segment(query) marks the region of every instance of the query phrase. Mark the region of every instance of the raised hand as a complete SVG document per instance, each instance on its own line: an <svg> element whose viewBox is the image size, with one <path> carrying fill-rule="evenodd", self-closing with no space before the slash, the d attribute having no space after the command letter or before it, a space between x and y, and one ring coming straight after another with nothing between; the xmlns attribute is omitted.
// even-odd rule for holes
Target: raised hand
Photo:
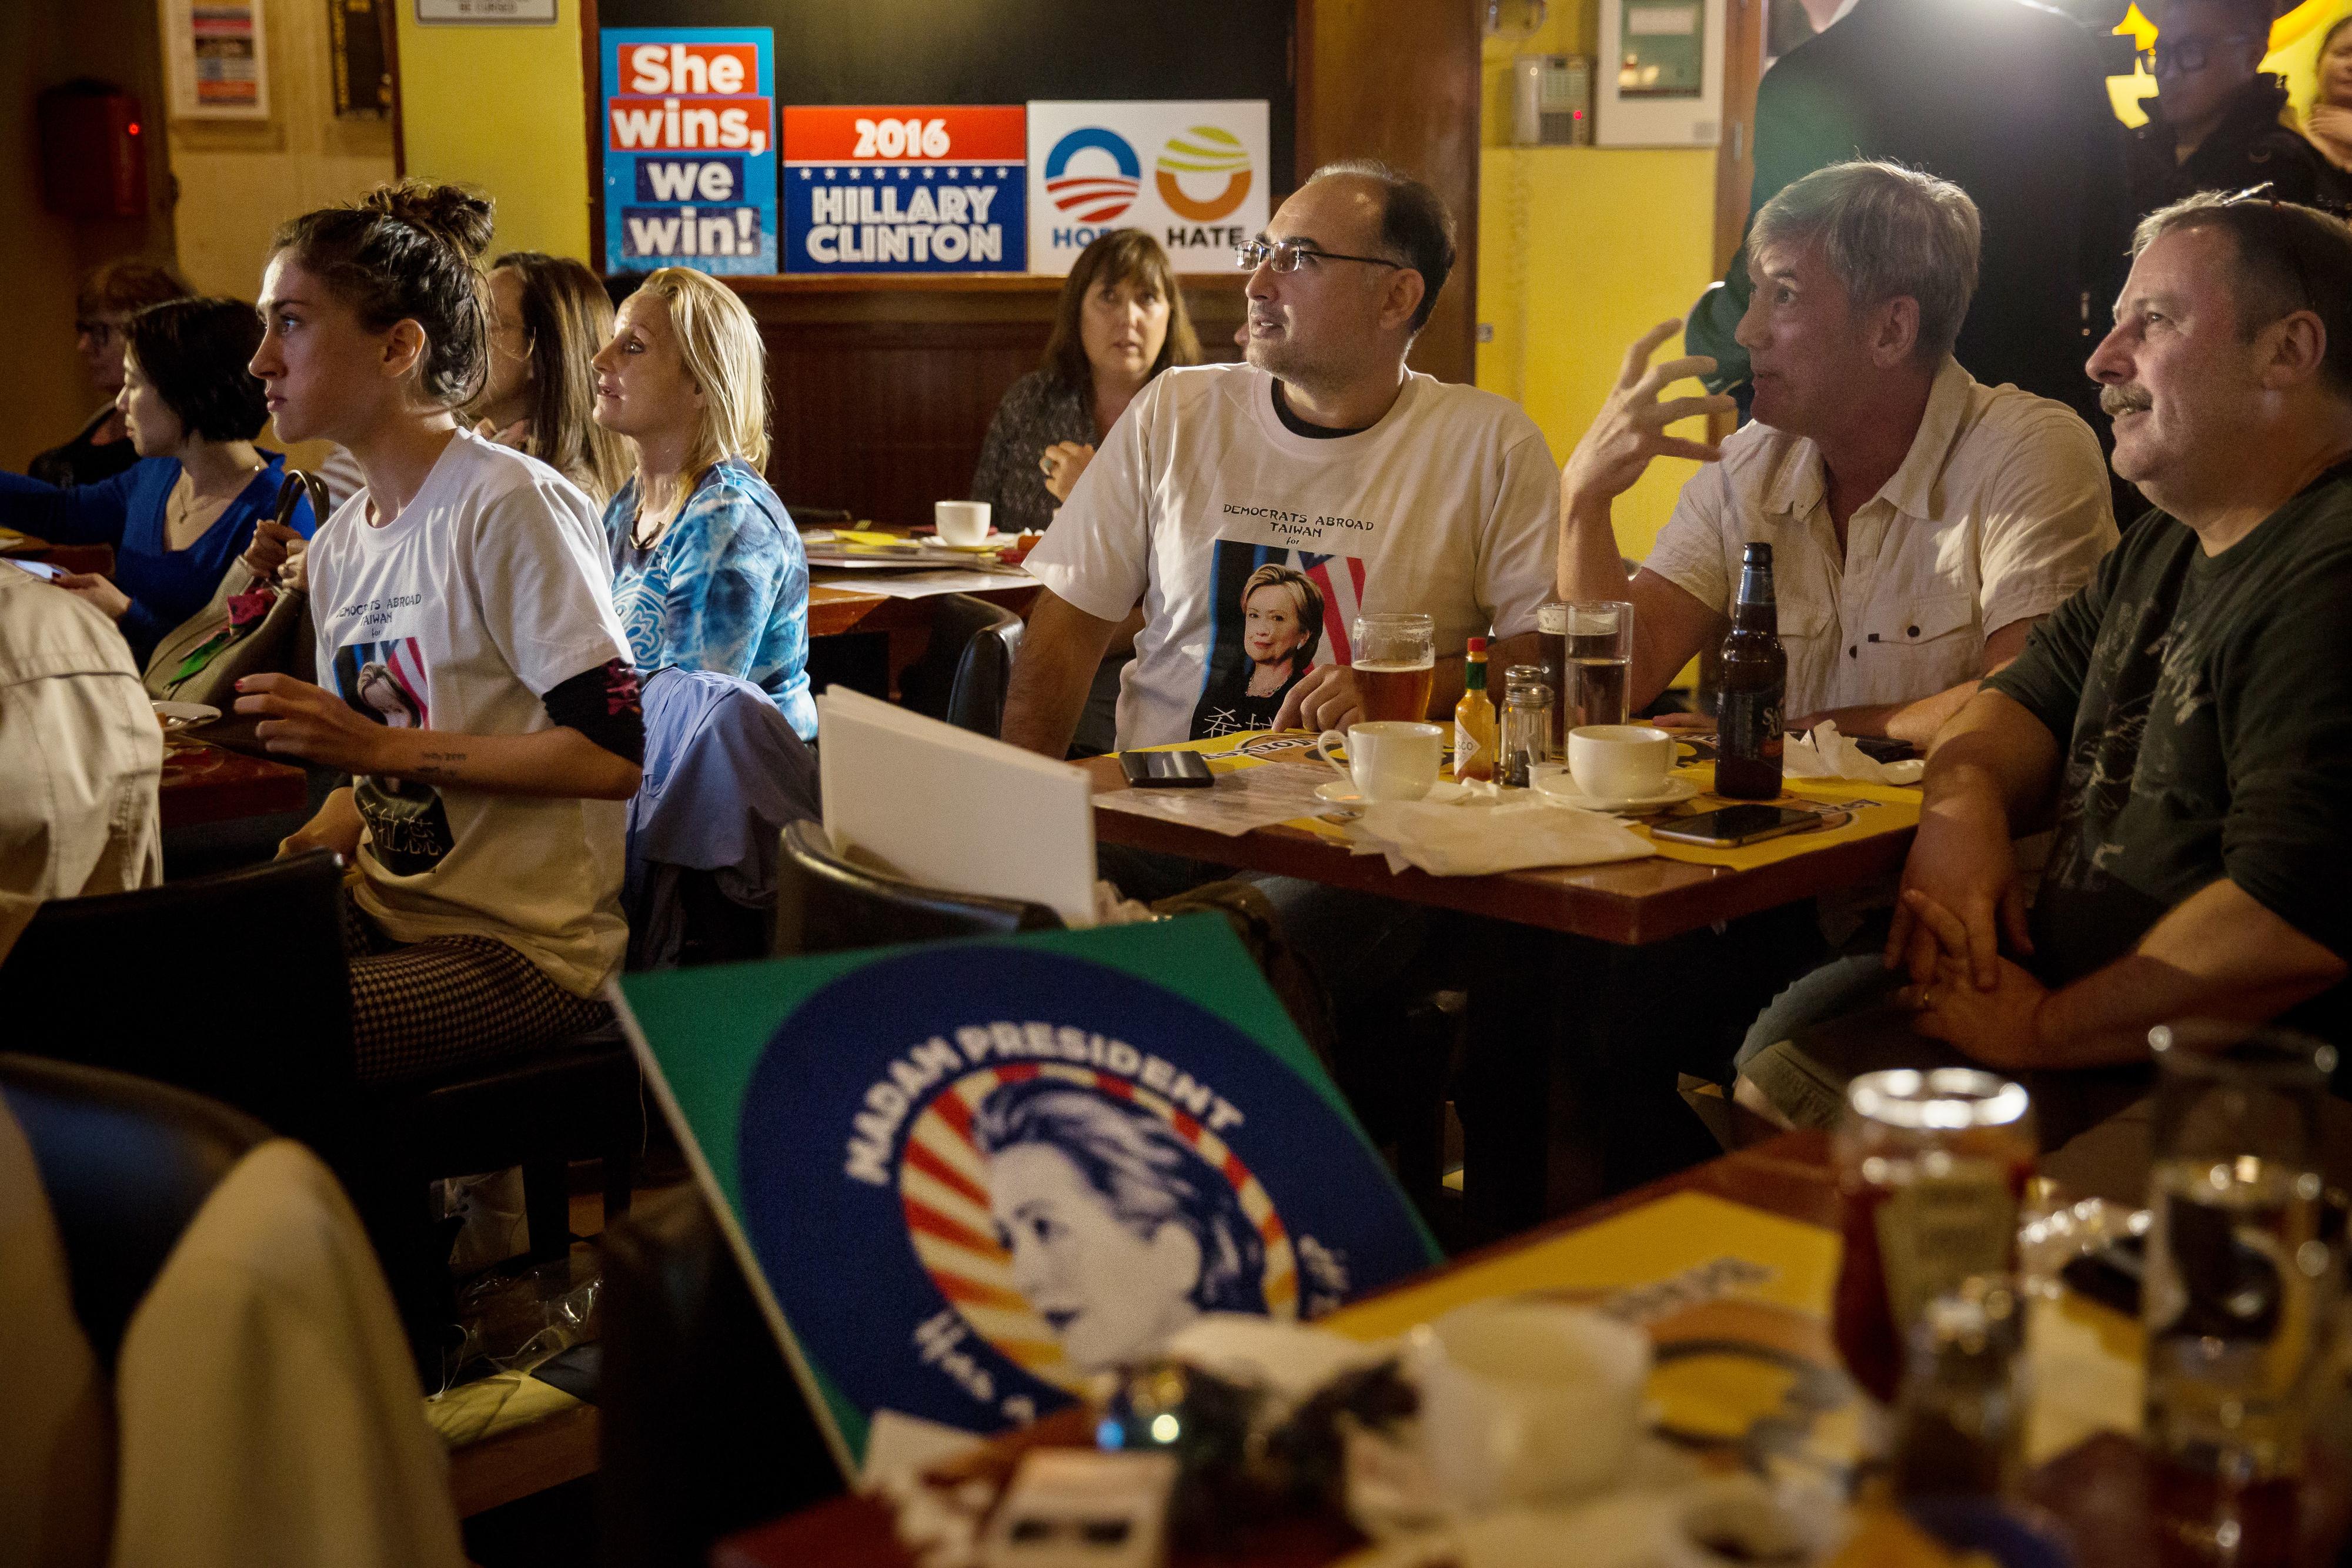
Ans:
<svg viewBox="0 0 2352 1568"><path fill-rule="evenodd" d="M1665 427L1684 419L1730 412L1738 405L1728 394L1664 399L1664 389L1678 381L1713 371L1717 362L1707 356L1686 356L1651 366L1651 356L1684 325L1677 319L1658 324L1628 350L1618 382L1575 448L1563 473L1562 499L1571 515L1579 508L1602 507L1636 483L1653 460L1663 455L1716 462L1721 455L1717 444L1668 435Z"/></svg>

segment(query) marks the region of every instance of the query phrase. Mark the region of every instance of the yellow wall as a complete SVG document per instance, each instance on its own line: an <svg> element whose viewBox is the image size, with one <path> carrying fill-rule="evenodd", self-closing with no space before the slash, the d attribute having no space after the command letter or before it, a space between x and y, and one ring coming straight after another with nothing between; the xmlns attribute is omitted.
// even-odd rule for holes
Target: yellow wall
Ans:
<svg viewBox="0 0 2352 1568"><path fill-rule="evenodd" d="M202 293L252 300L257 295L271 235L279 224L311 209L352 200L394 175L391 127L384 119L338 119L333 112L326 7L314 0L264 0L270 114L265 121L174 120L168 124L171 161L180 186L174 222L180 260L189 284Z"/></svg>
<svg viewBox="0 0 2352 1568"><path fill-rule="evenodd" d="M584 122L580 20L577 5L559 3L554 26L419 26L410 5L398 5L404 165L407 174L462 183L488 193L496 201L497 250L536 249L586 260L589 256L589 167Z"/></svg>
<svg viewBox="0 0 2352 1568"><path fill-rule="evenodd" d="M1507 147L1509 57L1517 53L1591 51L1584 16L1579 5L1555 3L1546 26L1528 40L1489 42L1486 53L1478 248L1478 314L1491 336L1477 348L1476 384L1516 400L1543 430L1557 459L1563 463L1617 380L1626 348L1651 326L1684 314L1712 279L1715 150ZM1694 464L1661 460L1619 504L1615 512L1622 552L1636 559L1645 555ZM1678 335L1660 357L1680 352ZM1695 423L1675 433L1699 435Z"/></svg>

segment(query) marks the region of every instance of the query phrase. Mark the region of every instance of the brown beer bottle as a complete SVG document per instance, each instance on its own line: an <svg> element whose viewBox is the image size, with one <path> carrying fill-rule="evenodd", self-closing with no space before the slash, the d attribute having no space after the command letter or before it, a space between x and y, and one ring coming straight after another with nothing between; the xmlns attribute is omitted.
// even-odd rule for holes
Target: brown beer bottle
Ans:
<svg viewBox="0 0 2352 1568"><path fill-rule="evenodd" d="M1753 541L1745 546L1740 584L1732 616L1732 628L1722 647L1716 793L1733 799L1759 800L1777 800L1782 789L1783 716L1787 674L1787 655L1778 636L1771 545Z"/></svg>

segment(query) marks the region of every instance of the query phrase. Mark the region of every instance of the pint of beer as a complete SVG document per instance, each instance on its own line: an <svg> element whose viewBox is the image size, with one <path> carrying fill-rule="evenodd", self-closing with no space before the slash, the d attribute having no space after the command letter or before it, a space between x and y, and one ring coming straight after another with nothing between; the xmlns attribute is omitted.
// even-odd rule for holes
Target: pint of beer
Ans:
<svg viewBox="0 0 2352 1568"><path fill-rule="evenodd" d="M1368 721L1418 720L1426 719L1433 693L1434 631L1432 616L1417 613L1361 614L1353 622L1353 669Z"/></svg>

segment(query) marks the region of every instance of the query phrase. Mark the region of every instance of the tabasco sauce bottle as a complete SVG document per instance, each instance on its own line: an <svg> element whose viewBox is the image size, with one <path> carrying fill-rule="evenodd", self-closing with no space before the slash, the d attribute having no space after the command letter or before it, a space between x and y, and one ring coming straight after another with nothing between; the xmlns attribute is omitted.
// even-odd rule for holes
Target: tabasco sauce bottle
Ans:
<svg viewBox="0 0 2352 1568"><path fill-rule="evenodd" d="M1468 641L1465 694L1457 705L1455 717L1454 776L1457 781L1494 780L1496 754L1496 718L1495 707L1487 694L1487 638L1472 636Z"/></svg>
<svg viewBox="0 0 2352 1568"><path fill-rule="evenodd" d="M1771 545L1760 541L1745 545L1740 582L1730 630L1721 651L1716 793L1732 799L1767 800L1778 799L1782 789L1783 721L1787 673L1787 656L1778 634Z"/></svg>

